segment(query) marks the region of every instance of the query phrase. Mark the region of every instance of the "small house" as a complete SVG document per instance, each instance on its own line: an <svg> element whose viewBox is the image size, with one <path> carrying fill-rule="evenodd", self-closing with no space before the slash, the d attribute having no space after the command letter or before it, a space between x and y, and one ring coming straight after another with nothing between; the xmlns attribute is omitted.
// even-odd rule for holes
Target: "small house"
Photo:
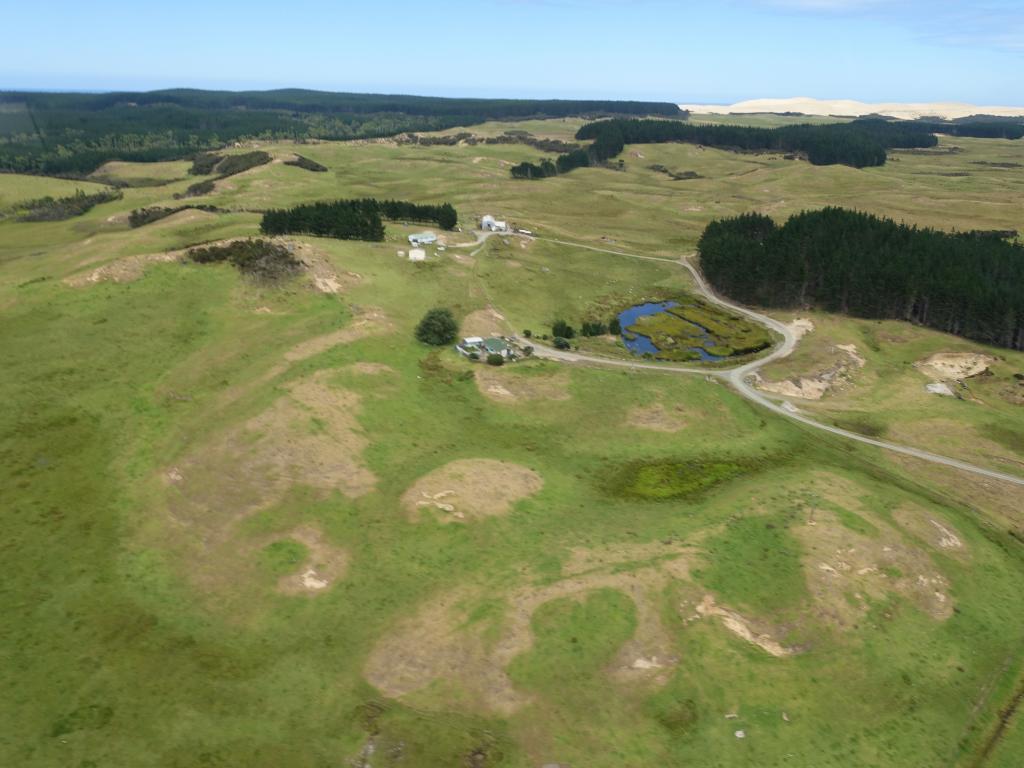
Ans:
<svg viewBox="0 0 1024 768"><path fill-rule="evenodd" d="M511 353L511 348L506 341L500 338L492 337L483 340L483 351L485 355L497 354L505 358L509 357Z"/></svg>
<svg viewBox="0 0 1024 768"><path fill-rule="evenodd" d="M408 239L412 246L429 245L437 242L437 237L435 233L431 232L422 232L422 233L409 234Z"/></svg>
<svg viewBox="0 0 1024 768"><path fill-rule="evenodd" d="M409 250L408 256L408 260L412 262L422 262L426 260L426 250L419 248L413 248Z"/></svg>

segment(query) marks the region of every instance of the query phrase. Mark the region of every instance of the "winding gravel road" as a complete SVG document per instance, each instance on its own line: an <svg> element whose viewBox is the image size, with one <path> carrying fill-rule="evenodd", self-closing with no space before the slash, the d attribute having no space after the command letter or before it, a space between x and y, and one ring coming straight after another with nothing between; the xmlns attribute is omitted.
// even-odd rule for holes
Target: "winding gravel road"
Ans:
<svg viewBox="0 0 1024 768"><path fill-rule="evenodd" d="M796 348L797 338L788 326L772 318L721 298L710 288L697 268L685 256L678 260L635 254L564 241L544 238L559 244L632 258L679 264L692 275L698 292L708 300L734 312L756 320L779 334L783 339L768 355L734 368L716 369L645 363L597 356L556 349L540 344L535 344L535 356L570 363L584 363L633 369L648 369L654 371L712 376L727 381L741 396L773 412L811 427L852 440L933 463L1024 487L1024 477L979 467L959 460L911 447L873 438L819 422L803 414L786 401L781 404L767 397L751 385L750 378L764 365L789 355Z"/></svg>

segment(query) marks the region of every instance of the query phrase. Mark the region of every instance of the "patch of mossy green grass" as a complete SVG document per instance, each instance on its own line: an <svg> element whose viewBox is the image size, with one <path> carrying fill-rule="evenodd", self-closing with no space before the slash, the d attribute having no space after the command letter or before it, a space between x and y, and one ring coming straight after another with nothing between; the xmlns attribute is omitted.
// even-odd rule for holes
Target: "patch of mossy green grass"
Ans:
<svg viewBox="0 0 1024 768"><path fill-rule="evenodd" d="M783 513L764 516L741 517L730 520L721 533L709 539L704 548L709 565L694 572L694 577L728 604L764 612L774 612L796 607L808 597L802 562L802 550L798 540L787 531L796 515Z"/></svg>
<svg viewBox="0 0 1024 768"><path fill-rule="evenodd" d="M701 351L719 358L728 358L757 353L771 346L772 337L766 328L739 315L727 312L699 298L688 297L679 299L679 305L658 313L641 317L632 325L627 327L626 332L648 337L657 349L656 359L672 361L689 361L702 359Z"/></svg>
<svg viewBox="0 0 1024 768"><path fill-rule="evenodd" d="M309 558L309 550L305 545L292 539L282 539L271 543L262 548L259 553L259 559L263 569L276 576L282 576L291 573Z"/></svg>
<svg viewBox="0 0 1024 768"><path fill-rule="evenodd" d="M597 676L612 660L622 644L632 636L636 628L635 606L632 600L623 593L613 589L600 589L592 592L582 601L566 598L552 600L535 611L531 624L535 639L534 648L514 659L507 671L516 684L528 689L545 690L563 690L568 687L580 687Z"/></svg>
<svg viewBox="0 0 1024 768"><path fill-rule="evenodd" d="M663 459L634 461L622 466L613 474L609 489L612 494L626 498L651 501L664 501L697 497L706 491L740 476L757 470L761 465L760 461L744 458L692 458L688 459Z"/></svg>

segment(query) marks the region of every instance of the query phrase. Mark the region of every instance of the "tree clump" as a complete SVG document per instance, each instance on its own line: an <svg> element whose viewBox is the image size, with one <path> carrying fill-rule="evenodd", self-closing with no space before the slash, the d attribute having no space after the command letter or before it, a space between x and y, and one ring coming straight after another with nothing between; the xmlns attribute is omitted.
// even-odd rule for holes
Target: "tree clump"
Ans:
<svg viewBox="0 0 1024 768"><path fill-rule="evenodd" d="M279 235L296 233L330 237L338 239L352 239L372 241L382 241L384 237L383 219L437 223L443 229L453 229L457 223L457 212L450 203L435 205L422 205L406 201L388 200L381 201L371 198L305 204L286 209L276 209L265 212L261 222L261 232L270 235Z"/></svg>
<svg viewBox="0 0 1024 768"><path fill-rule="evenodd" d="M415 336L420 342L434 346L443 346L454 342L457 335L458 325L451 311L446 308L435 308L428 311L420 321L415 330Z"/></svg>
<svg viewBox="0 0 1024 768"><path fill-rule="evenodd" d="M1020 350L1024 349L1024 246L1000 239L911 227L864 213L835 208L796 214L780 227L768 216L749 214L710 223L698 243L702 269L718 291L750 305L785 308L813 308L865 318L904 320L984 343Z"/></svg>

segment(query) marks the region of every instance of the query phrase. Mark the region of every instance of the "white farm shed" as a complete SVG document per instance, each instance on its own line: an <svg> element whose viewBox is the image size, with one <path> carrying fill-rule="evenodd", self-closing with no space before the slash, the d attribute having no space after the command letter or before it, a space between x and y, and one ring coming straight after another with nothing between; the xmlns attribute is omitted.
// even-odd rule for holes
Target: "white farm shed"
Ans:
<svg viewBox="0 0 1024 768"><path fill-rule="evenodd" d="M411 245L416 246L435 243L437 241L437 237L435 233L427 231L428 232L423 232L409 235L408 239Z"/></svg>
<svg viewBox="0 0 1024 768"><path fill-rule="evenodd" d="M413 248L409 250L408 256L408 260L412 262L421 262L426 260L426 250L419 248Z"/></svg>

